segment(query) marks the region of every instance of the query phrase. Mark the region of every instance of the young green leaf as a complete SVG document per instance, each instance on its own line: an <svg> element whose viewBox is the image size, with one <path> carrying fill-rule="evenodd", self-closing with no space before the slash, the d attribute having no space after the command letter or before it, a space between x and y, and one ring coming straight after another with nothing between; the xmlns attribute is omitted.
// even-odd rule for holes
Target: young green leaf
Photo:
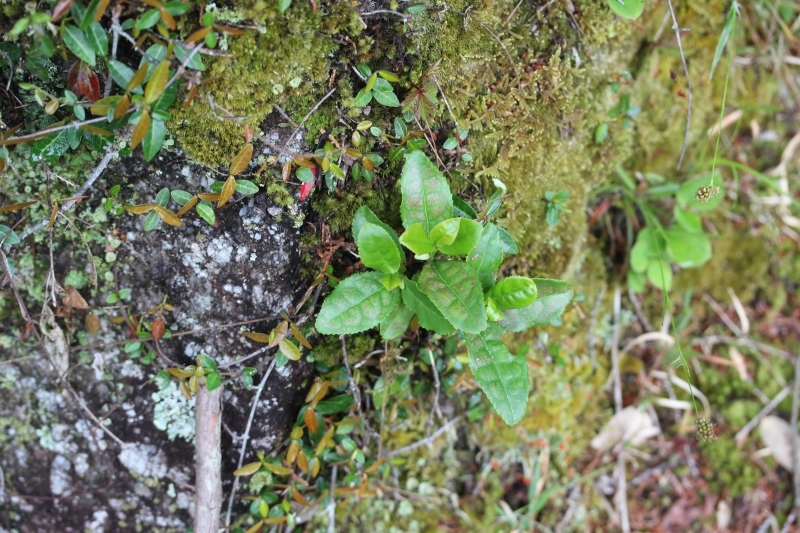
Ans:
<svg viewBox="0 0 800 533"><path fill-rule="evenodd" d="M357 240L358 249L361 259L365 266L388 274L393 273L398 271L401 263L401 257L389 233L383 227L370 223L366 223L360 229Z"/></svg>
<svg viewBox="0 0 800 533"><path fill-rule="evenodd" d="M399 107L400 105L399 99L397 97L394 92L384 91L380 91L376 90L371 93L377 102L385 106L390 107Z"/></svg>
<svg viewBox="0 0 800 533"><path fill-rule="evenodd" d="M294 361L298 361L301 357L301 352L298 346L289 340L287 339L282 339L278 344L280 352L288 359Z"/></svg>
<svg viewBox="0 0 800 533"><path fill-rule="evenodd" d="M18 244L21 242L17 234L13 230L6 226L0 224L0 243L7 245L13 245Z"/></svg>
<svg viewBox="0 0 800 533"><path fill-rule="evenodd" d="M212 372L206 375L206 387L208 391L213 391L221 385L221 375L217 372Z"/></svg>
<svg viewBox="0 0 800 533"><path fill-rule="evenodd" d="M392 314L380 323L380 333L382 338L386 340L391 340L396 338L403 334L408 328L411 320L415 313L401 302Z"/></svg>
<svg viewBox="0 0 800 533"><path fill-rule="evenodd" d="M242 179L236 179L236 192L243 195L252 195L258 193L259 189L257 185L251 181Z"/></svg>
<svg viewBox="0 0 800 533"><path fill-rule="evenodd" d="M387 317L396 308L400 298L400 291L388 291L380 281L382 274L378 272L370 272L356 274L340 282L329 296L325 299L315 324L317 331L323 334L348 334L362 332L377 325Z"/></svg>
<svg viewBox="0 0 800 533"><path fill-rule="evenodd" d="M354 105L357 107L364 107L368 105L372 99L373 95L372 91L366 90L362 88L357 94L355 98Z"/></svg>
<svg viewBox="0 0 800 533"><path fill-rule="evenodd" d="M366 206L361 206L356 212L353 219L352 228L353 237L357 242L360 229L366 223L371 223L379 226L386 230L394 242L400 255L401 259L403 259L405 255L399 239L396 232L388 225L383 222Z"/></svg>
<svg viewBox="0 0 800 533"><path fill-rule="evenodd" d="M83 30L67 23L63 28L63 32L64 42L69 49L79 58L90 64L92 67L96 66L96 53L89 43Z"/></svg>
<svg viewBox="0 0 800 533"><path fill-rule="evenodd" d="M435 246L425 231L421 223L415 223L408 228L399 238L401 243L416 255L422 255L429 254L435 250Z"/></svg>
<svg viewBox="0 0 800 533"><path fill-rule="evenodd" d="M672 271L669 263L662 259L652 261L648 264L647 273L647 278L652 284L662 290L667 291L671 290L672 280Z"/></svg>
<svg viewBox="0 0 800 533"><path fill-rule="evenodd" d="M435 225L430 231L430 240L438 247L449 245L454 242L459 231L461 218L450 218Z"/></svg>
<svg viewBox="0 0 800 533"><path fill-rule="evenodd" d="M537 294L537 288L535 282L531 279L520 276L511 276L502 280L495 285L488 291L487 296L492 299L498 308L502 310L511 309L520 309L532 304L536 300Z"/></svg>
<svg viewBox="0 0 800 533"><path fill-rule="evenodd" d="M692 232L702 232L702 220L700 216L690 210L682 208L676 203L673 210L673 215L677 223L686 230Z"/></svg>
<svg viewBox="0 0 800 533"><path fill-rule="evenodd" d="M213 208L209 203L205 202L199 202L196 207L196 211L199 216L210 225L214 225L216 221L215 212Z"/></svg>
<svg viewBox="0 0 800 533"><path fill-rule="evenodd" d="M479 279L472 269L466 263L459 261L434 261L424 266L419 279L419 287L428 297L447 320L463 332L478 334L486 328L487 322L482 289Z"/></svg>
<svg viewBox="0 0 800 533"><path fill-rule="evenodd" d="M521 309L511 309L504 311L504 318L499 324L507 330L513 332L523 331L533 326L547 325L561 315L573 298L573 289L570 283L561 280L533 278L537 288L537 299L531 304Z"/></svg>
<svg viewBox="0 0 800 533"><path fill-rule="evenodd" d="M402 298L404 305L417 314L420 326L426 329L442 335L455 332L454 326L444 318L442 314L431 301L420 289L417 284L413 281L406 279L402 291Z"/></svg>
<svg viewBox="0 0 800 533"><path fill-rule="evenodd" d="M644 9L644 4L643 0L608 0L608 4L612 11L621 17L629 19L636 19L641 15Z"/></svg>
<svg viewBox="0 0 800 533"><path fill-rule="evenodd" d="M501 339L503 332L502 328L495 324L490 324L486 330L479 334L465 334L465 342L468 350L470 367L477 381L497 412L507 424L514 425L522 419L525 413L530 386L527 361L523 356L516 357L511 355Z"/></svg>
<svg viewBox="0 0 800 533"><path fill-rule="evenodd" d="M503 246L500 237L499 229L496 225L489 223L484 229L476 246L469 254L466 261L477 275L485 292L495 284L497 272L503 258Z"/></svg>
<svg viewBox="0 0 800 533"><path fill-rule="evenodd" d="M690 232L680 227L673 227L666 231L666 248L672 260L683 268L698 267L705 263L711 258L712 252L711 244L707 236L703 233Z"/></svg>
<svg viewBox="0 0 800 533"><path fill-rule="evenodd" d="M400 210L403 226L407 228L415 223L421 223L426 232L430 233L431 229L440 222L452 218L453 207L452 196L447 182L443 175L429 159L420 151L414 151L406 156L406 161L403 168L401 180L402 201Z"/></svg>
<svg viewBox="0 0 800 533"><path fill-rule="evenodd" d="M737 14L738 5L735 1L730 7L727 19L719 38L709 73L708 81L710 82L724 50L726 45L729 40L735 24L735 18Z"/></svg>
<svg viewBox="0 0 800 533"><path fill-rule="evenodd" d="M484 230L483 226L479 223L473 220L466 218L458 218L459 222L459 229L455 239L451 244L447 245L439 246L439 250L443 253L449 255L463 255L467 254L473 250L477 244Z"/></svg>

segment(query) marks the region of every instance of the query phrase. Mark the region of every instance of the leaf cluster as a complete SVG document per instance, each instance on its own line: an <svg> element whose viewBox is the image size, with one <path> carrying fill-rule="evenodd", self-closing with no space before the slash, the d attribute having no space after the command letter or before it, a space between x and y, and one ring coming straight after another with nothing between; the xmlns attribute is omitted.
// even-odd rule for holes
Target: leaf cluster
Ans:
<svg viewBox="0 0 800 533"><path fill-rule="evenodd" d="M571 299L572 290L569 284L555 280L536 280L520 276L512 276L498 281L497 276L504 254L517 252L513 239L503 228L489 222L487 218L499 209L502 200L499 192L492 197L480 217L471 206L453 195L444 176L420 150L407 153L400 182L402 197L400 211L404 232L399 235L365 206L359 209L353 220L353 233L362 263L373 271L356 274L340 282L324 302L314 327L322 334L353 334L379 326L382 337L389 339L397 338L409 328L422 328L443 335L461 331L467 345L473 374L502 418L509 424L516 424L523 416L529 390L527 360L510 355L501 338L505 331L520 331L534 325L545 324L561 314ZM406 249L413 253L415 260L425 262L420 271L411 277L406 275ZM538 300L540 290L545 294Z"/></svg>

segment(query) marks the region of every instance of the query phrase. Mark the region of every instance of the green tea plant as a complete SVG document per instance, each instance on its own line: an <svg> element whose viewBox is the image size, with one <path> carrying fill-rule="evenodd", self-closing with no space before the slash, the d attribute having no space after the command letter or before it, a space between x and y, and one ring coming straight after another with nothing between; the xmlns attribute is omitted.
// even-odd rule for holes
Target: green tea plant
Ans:
<svg viewBox="0 0 800 533"><path fill-rule="evenodd" d="M410 151L406 157L400 182L402 197L400 212L404 231L400 236L365 206L358 210L353 221L353 233L363 265L374 270L356 274L341 281L323 303L315 327L321 334L355 334L378 326L383 338L392 339L402 335L414 319L424 329L444 335L460 332L467 346L472 372L499 415L511 426L523 418L530 388L526 358L512 356L501 339L505 331L518 332L536 325L548 324L562 313L572 298L572 286L564 281L510 276L498 281L497 277L504 253L517 252L513 239L505 230L485 219L500 207L500 195L493 195L480 219L471 206L453 195L444 176L421 151ZM423 262L421 270L413 262L407 272L404 247L413 252L415 260Z"/></svg>
<svg viewBox="0 0 800 533"><path fill-rule="evenodd" d="M546 215L545 217L549 227L554 227L557 225L559 215L562 211L567 212L571 211L565 207L569 196L569 191L563 190L557 193L550 191L545 191L545 198L547 205Z"/></svg>

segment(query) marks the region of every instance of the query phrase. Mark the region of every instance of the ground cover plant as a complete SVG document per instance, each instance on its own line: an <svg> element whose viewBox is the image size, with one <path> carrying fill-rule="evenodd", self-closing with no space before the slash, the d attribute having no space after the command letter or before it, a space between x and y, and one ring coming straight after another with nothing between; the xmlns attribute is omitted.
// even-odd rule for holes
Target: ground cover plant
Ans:
<svg viewBox="0 0 800 533"><path fill-rule="evenodd" d="M329 0L225 3L46 0L0 6L0 488L2 530L149 531L383 531L790 530L796 522L798 394L796 286L798 282L797 132L799 8L795 2L539 1L372 3Z"/></svg>

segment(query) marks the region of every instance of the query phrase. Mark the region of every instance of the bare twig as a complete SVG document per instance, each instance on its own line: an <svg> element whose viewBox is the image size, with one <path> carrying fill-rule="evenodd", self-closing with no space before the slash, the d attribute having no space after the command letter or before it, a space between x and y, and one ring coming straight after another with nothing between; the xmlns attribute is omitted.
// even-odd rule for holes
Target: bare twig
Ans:
<svg viewBox="0 0 800 533"><path fill-rule="evenodd" d="M756 427L762 418L770 413L788 396L791 391L790 387L787 386L782 389L760 412L741 429L735 434L734 438L738 445L741 445L752 429Z"/></svg>
<svg viewBox="0 0 800 533"><path fill-rule="evenodd" d="M433 356L432 350L428 349L429 358L432 371L434 377L435 393L434 401L429 414L426 424L426 432L428 431L433 421L433 416L435 412L438 415L440 420L444 420L439 406L440 386L440 382L435 360Z"/></svg>
<svg viewBox="0 0 800 533"><path fill-rule="evenodd" d="M329 500L327 506L328 520L327 533L335 533L335 498L334 493L337 475L337 466L335 463L332 468L330 489L329 494Z"/></svg>
<svg viewBox="0 0 800 533"><path fill-rule="evenodd" d="M391 451L382 453L384 457L390 458L409 452L422 446L431 444L436 439L450 428L461 419L461 416L459 415L445 423L442 427L428 437L404 447Z"/></svg>
<svg viewBox="0 0 800 533"><path fill-rule="evenodd" d="M797 430L798 416L800 409L800 356L795 359L793 390L793 396L790 425L791 429L792 458L793 472L792 472L794 492L794 505L795 513L800 516L800 444L798 441L798 434Z"/></svg>
<svg viewBox="0 0 800 533"><path fill-rule="evenodd" d="M650 332L654 330L652 325L644 313L641 306L641 302L637 295L629 286L628 289L628 293L629 299L634 307L634 311L640 323L646 332Z"/></svg>
<svg viewBox="0 0 800 533"><path fill-rule="evenodd" d="M597 363L595 353L595 330L597 315L607 286L603 285L596 298L595 303L590 314L590 317L588 329L588 354L593 369L597 369Z"/></svg>
<svg viewBox="0 0 800 533"><path fill-rule="evenodd" d="M612 344L611 348L612 352L612 369L614 388L614 396L615 412L619 412L623 406L622 402L621 379L619 365L619 344L620 326L619 322L621 306L621 291L619 286L617 285L614 292L613 315L613 323Z"/></svg>
<svg viewBox="0 0 800 533"><path fill-rule="evenodd" d="M458 131L459 138L460 140L460 127L458 121L455 116L451 108L448 100L446 96L435 75L431 75L430 78L433 80L439 91L450 115L453 120Z"/></svg>
<svg viewBox="0 0 800 533"><path fill-rule="evenodd" d="M391 14L407 20L411 18L411 16L394 10L390 10L378 9L380 10L375 10L358 14L362 17L377 15L382 14Z"/></svg>
<svg viewBox="0 0 800 533"><path fill-rule="evenodd" d="M76 192L75 197L80 197L89 189L104 171L112 159L118 155L119 149L119 145L115 143L109 146L105 155L89 177ZM44 227L49 223L49 215L42 218L39 222L20 233L19 238L22 240ZM59 208L59 216L65 212L70 210L78 200L68 200Z"/></svg>
<svg viewBox="0 0 800 533"><path fill-rule="evenodd" d="M241 468L246 451L253 419L257 408L259 399L265 385L275 365L274 357L258 386L255 395L246 427L242 437L242 443L237 468ZM236 476L231 490L226 513L225 525L230 527L234 498L239 485L239 477Z"/></svg>
<svg viewBox="0 0 800 533"><path fill-rule="evenodd" d="M616 473L618 480L617 492L615 495L620 522L620 527L623 533L630 533L631 529L629 519L629 514L627 506L627 497L625 457L624 449L619 451L617 462Z"/></svg>
<svg viewBox="0 0 800 533"><path fill-rule="evenodd" d="M298 133L308 119L336 90L336 88L332 89L315 104L302 119L284 145L284 150L288 149L288 146L292 141Z"/></svg>
<svg viewBox="0 0 800 533"><path fill-rule="evenodd" d="M353 397L358 412L364 424L365 436L363 445L366 447L368 445L371 435L374 433L364 412L363 411L361 399L361 393L359 388L354 381L353 374L349 362L346 347L346 335L342 334L340 338L343 362L348 375L349 388Z"/></svg>
<svg viewBox="0 0 800 533"><path fill-rule="evenodd" d="M691 117L693 94L689 72L682 44L681 33L681 29L678 24L673 5L672 0L667 0L669 12L673 22L672 28L676 36L680 57L686 78L687 90L687 110L684 134L678 163L676 168L680 168L684 158L688 140Z"/></svg>

